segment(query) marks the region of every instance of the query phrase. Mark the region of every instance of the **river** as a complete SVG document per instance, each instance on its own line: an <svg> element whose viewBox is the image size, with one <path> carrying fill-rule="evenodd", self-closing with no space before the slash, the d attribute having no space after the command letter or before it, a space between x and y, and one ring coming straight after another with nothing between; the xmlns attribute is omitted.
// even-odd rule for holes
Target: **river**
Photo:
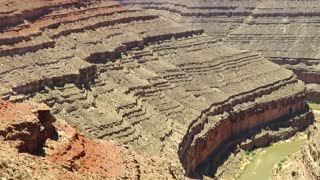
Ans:
<svg viewBox="0 0 320 180"><path fill-rule="evenodd" d="M289 155L294 153L298 151L305 140L306 139L297 139L297 140L281 142L282 143L277 143L271 146L254 151L255 153L253 160L245 169L243 173L240 177L240 180L269 180L271 177L273 168L276 164Z"/></svg>

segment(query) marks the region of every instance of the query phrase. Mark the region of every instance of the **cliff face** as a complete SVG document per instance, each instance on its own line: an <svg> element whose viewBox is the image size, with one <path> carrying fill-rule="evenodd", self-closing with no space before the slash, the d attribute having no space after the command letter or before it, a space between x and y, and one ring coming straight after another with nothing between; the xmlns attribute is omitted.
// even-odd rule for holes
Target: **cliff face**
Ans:
<svg viewBox="0 0 320 180"><path fill-rule="evenodd" d="M93 138L112 140L134 147L137 152L159 157L162 161L169 162L169 177L182 178L184 174L188 175L197 174L197 168L225 144L229 141L254 128L277 121L287 116L298 116L307 110L305 103L305 88L303 83L297 79L293 72L266 60L260 54L245 50L239 50L225 45L213 36L206 34L201 26L189 26L181 22L175 14L159 13L159 11L130 9L112 1L40 1L36 1L34 6L20 7L19 3L12 2L13 11L3 12L0 16L13 18L17 16L23 19L4 23L0 35L0 68L1 98L14 102L29 100L45 103L50 106L57 117L61 117L76 127L84 134ZM211 8L204 8L206 2L200 7L189 8L178 4L169 4L169 13L172 6L184 9L196 11L192 16L202 16L199 11L207 12L209 17L234 16L242 17L234 23L242 22L256 3L248 1L243 8L236 8L243 2L238 1L232 6L217 5ZM75 141L70 143L86 151L87 145L82 146L83 137L74 137ZM78 151L77 155L66 153L67 157L82 157L83 151ZM80 169L70 161L71 169ZM139 172L137 176L153 177ZM78 162L88 161L85 159Z"/></svg>
<svg viewBox="0 0 320 180"><path fill-rule="evenodd" d="M307 84L307 99L313 102L318 103L320 102L320 85L318 84Z"/></svg>
<svg viewBox="0 0 320 180"><path fill-rule="evenodd" d="M234 1L230 0L216 1L193 1L189 0L185 1L179 0L172 1L166 0L155 0L151 1L139 0L122 0L119 2L133 7L146 9L156 11L161 14L166 14L182 24L190 24L195 27L201 27L209 34L216 38L221 40L227 45L240 49L257 51L262 53L262 55L270 60L294 71L300 79L307 83L319 83L319 53L317 35L319 32L318 22L320 17L319 4L317 1L282 1L270 0L266 1L252 0L246 0Z"/></svg>
<svg viewBox="0 0 320 180"><path fill-rule="evenodd" d="M239 138L239 136L248 132L256 127L266 124L271 121L278 120L286 115L294 114L303 109L305 105L304 100L304 95L297 95L293 98L284 98L276 102L265 102L254 107L249 108L245 110L239 111L235 111L220 117L219 122L213 127L205 127L209 125L205 125L202 127L202 131L195 135L191 144L189 145L188 150L185 154L179 154L182 156L180 158L184 164L186 168L188 173L193 173L198 165L205 162L210 155L215 158L213 152L217 152L218 149L221 144L227 144L228 140L230 141ZM189 134L193 134L192 130Z"/></svg>

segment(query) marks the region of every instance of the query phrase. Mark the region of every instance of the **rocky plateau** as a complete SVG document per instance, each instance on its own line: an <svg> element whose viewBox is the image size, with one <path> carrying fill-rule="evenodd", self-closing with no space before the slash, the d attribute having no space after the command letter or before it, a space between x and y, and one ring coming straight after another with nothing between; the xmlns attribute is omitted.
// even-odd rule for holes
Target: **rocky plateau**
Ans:
<svg viewBox="0 0 320 180"><path fill-rule="evenodd" d="M319 101L319 51L318 26L320 18L320 2L313 0L286 1L266 0L183 0L117 0L0 0L0 100L0 150L0 177L7 179L166 179L205 178L222 179L228 171L236 171L229 156L241 149L250 150L289 138L299 131L310 131L309 141L302 147L300 160L309 174L303 178L319 178L319 132L309 130L317 126L313 114L305 100Z"/></svg>

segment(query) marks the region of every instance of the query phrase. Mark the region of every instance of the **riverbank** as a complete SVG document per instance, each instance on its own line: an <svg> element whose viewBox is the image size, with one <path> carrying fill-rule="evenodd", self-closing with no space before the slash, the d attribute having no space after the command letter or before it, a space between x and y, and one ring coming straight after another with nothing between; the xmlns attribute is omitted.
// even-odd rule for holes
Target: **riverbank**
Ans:
<svg viewBox="0 0 320 180"><path fill-rule="evenodd" d="M261 177L266 177L266 179L270 179L272 176L273 169L275 169L283 163L288 156L298 151L305 140L306 142L309 127L306 129L287 127L282 124L279 124L274 126L263 129L257 134L239 144L232 154L231 154L223 164L223 165L218 168L217 173L215 179L219 180L221 179L225 180L246 179L261 179ZM292 121L297 124L303 120L302 118ZM312 117L307 116L303 119L306 120ZM265 166L267 161L267 169ZM312 116L313 120L313 114L310 112Z"/></svg>
<svg viewBox="0 0 320 180"><path fill-rule="evenodd" d="M320 149L320 141L319 143L320 135L320 104L310 102L309 105L312 109L315 117L315 121L313 125L308 129L308 140L304 143L302 147L299 151L288 158L283 164L281 168L275 168L273 171L273 176L272 180L281 180L285 179L298 180L316 180L320 179L320 163L319 159Z"/></svg>
<svg viewBox="0 0 320 180"><path fill-rule="evenodd" d="M263 180L267 180L272 178L273 173L274 169L281 165L290 155L298 151L307 138L307 132L299 132L289 139L273 143L269 146L261 148L256 149L252 151L245 151L239 147L238 148L235 153L231 154L222 166L218 170L218 176L214 178L217 180L257 180L255 179Z"/></svg>
<svg viewBox="0 0 320 180"><path fill-rule="evenodd" d="M267 180L271 179L274 167L281 168L284 161L292 154L298 151L307 138L307 135L304 133L300 133L294 137L284 141L284 142L275 143L268 147L264 148L260 148L252 152L253 156L252 160L246 167L238 180L257 180L255 179L263 180Z"/></svg>
<svg viewBox="0 0 320 180"><path fill-rule="evenodd" d="M306 169L298 167L302 167L301 160L300 149L306 142L308 138L308 133L310 133L310 130L319 125L320 113L320 104L310 101L307 102L315 115L315 121L314 125L307 130L303 132L298 133L293 137L289 139L282 142L276 143L268 147L255 150L250 154L254 154L253 158L250 159L253 160L249 162L239 178L239 180L249 180L253 179L266 180L272 179L276 180L285 179L295 179L303 177L302 179L308 179L305 174Z"/></svg>

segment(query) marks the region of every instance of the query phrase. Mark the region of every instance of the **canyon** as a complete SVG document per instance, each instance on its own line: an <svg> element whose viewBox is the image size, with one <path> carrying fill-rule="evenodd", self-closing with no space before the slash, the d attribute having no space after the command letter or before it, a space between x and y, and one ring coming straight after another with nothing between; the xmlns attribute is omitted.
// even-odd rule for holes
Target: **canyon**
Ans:
<svg viewBox="0 0 320 180"><path fill-rule="evenodd" d="M281 166L282 167L277 167L274 171L273 180L283 179L307 179L316 180L320 178L320 174L319 163L320 165L319 156L319 144L320 146L319 137L319 123L315 123L308 131L307 141L304 144L299 151L286 159ZM319 110L315 110L315 115L317 119L319 116Z"/></svg>
<svg viewBox="0 0 320 180"><path fill-rule="evenodd" d="M299 79L307 83L319 83L318 77L318 61L319 43L317 35L319 30L317 25L320 15L319 8L320 4L316 1L301 1L297 0L291 1L279 1L273 0L261 1L257 0L225 1L182 1L177 0L173 2L168 0L155 0L151 1L139 0L120 0L123 4L150 10L163 11L176 14L183 17L178 19L182 24L190 24L195 27L202 27L206 33L224 42L225 44L238 49L251 50L259 52L266 58L295 72Z"/></svg>
<svg viewBox="0 0 320 180"><path fill-rule="evenodd" d="M283 1L233 0L215 1L121 0L117 1L61 0L56 1L44 0L5 0L0 2L0 96L3 101L0 105L0 139L3 143L0 158L9 163L0 167L0 177L8 178L14 175L21 178L42 179L104 179L109 178L126 179L148 179L221 178L230 169L227 158L239 149L250 150L289 138L297 132L316 127L317 121L305 100L319 101L318 55L317 22L320 16L317 1ZM317 160L319 152L316 131L302 148L303 160L311 177L318 178ZM43 166L49 171L53 169L52 176L45 176L39 167ZM19 158L12 162L6 154L13 151L12 157ZM28 168L25 175L22 168ZM221 172L221 167L228 169Z"/></svg>

